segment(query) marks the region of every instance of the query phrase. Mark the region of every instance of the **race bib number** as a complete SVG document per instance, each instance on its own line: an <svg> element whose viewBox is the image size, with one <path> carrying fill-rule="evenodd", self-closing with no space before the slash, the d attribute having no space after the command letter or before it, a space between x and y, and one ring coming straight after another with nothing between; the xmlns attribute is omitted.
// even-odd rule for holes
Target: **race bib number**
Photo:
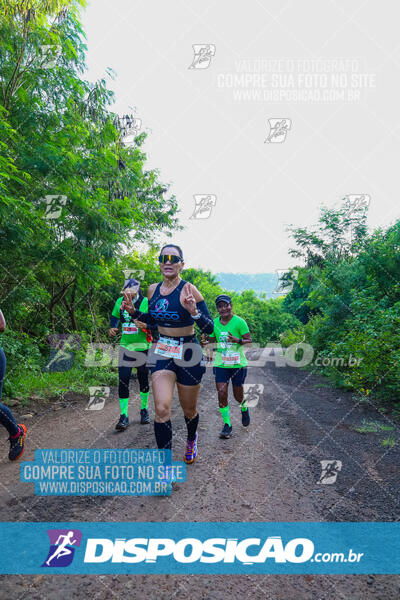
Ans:
<svg viewBox="0 0 400 600"><path fill-rule="evenodd" d="M240 354L236 351L232 350L233 343L228 342L228 332L221 332L219 339L219 344L221 351L221 360L224 365L234 365L240 363Z"/></svg>
<svg viewBox="0 0 400 600"><path fill-rule="evenodd" d="M171 358L182 359L183 353L183 343L180 341L167 338L160 336L160 337L156 344L155 353L165 357Z"/></svg>
<svg viewBox="0 0 400 600"><path fill-rule="evenodd" d="M123 334L137 334L139 330L138 329L135 324L125 323L123 325Z"/></svg>
<svg viewBox="0 0 400 600"><path fill-rule="evenodd" d="M239 364L240 362L240 355L239 353L227 350L223 350L221 354L222 363L225 365L230 365Z"/></svg>

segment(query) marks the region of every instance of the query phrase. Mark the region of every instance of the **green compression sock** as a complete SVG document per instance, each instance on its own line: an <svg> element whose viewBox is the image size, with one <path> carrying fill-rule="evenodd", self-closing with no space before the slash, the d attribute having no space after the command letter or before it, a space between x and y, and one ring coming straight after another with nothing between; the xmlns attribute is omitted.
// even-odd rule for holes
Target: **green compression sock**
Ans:
<svg viewBox="0 0 400 600"><path fill-rule="evenodd" d="M247 402L245 399L242 404L241 402L241 411L244 412L248 410L247 403Z"/></svg>
<svg viewBox="0 0 400 600"><path fill-rule="evenodd" d="M122 415L128 416L128 408L129 398L122 399L120 398L119 400L121 412Z"/></svg>
<svg viewBox="0 0 400 600"><path fill-rule="evenodd" d="M228 406L222 408L220 407L219 409L223 419L224 423L228 425L230 427L231 425L229 415L229 405L226 405Z"/></svg>
<svg viewBox="0 0 400 600"><path fill-rule="evenodd" d="M146 409L148 408L148 404L149 392L140 392L141 404L141 409Z"/></svg>

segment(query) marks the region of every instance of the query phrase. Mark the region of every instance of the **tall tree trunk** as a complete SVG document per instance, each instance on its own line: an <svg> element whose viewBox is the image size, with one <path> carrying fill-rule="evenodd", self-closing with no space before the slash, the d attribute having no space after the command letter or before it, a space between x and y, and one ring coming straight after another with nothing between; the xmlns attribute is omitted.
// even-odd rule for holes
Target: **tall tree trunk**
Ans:
<svg viewBox="0 0 400 600"><path fill-rule="evenodd" d="M50 319L52 330L55 333L55 327L54 308L59 302L63 300L69 288L72 284L76 283L76 277L67 284L55 293L54 283L52 283L52 295L49 307L50 313Z"/></svg>
<svg viewBox="0 0 400 600"><path fill-rule="evenodd" d="M77 283L75 279L73 286L71 296L71 300L69 304L65 295L63 298L63 302L67 310L70 320L71 326L73 330L77 330L77 324L74 310L75 306L75 299L76 295Z"/></svg>

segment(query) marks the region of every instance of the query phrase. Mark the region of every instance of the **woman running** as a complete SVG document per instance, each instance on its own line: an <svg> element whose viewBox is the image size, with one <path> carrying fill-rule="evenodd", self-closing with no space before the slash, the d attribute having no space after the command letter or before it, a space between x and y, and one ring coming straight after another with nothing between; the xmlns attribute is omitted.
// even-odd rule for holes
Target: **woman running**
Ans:
<svg viewBox="0 0 400 600"><path fill-rule="evenodd" d="M26 432L26 426L22 424L17 424L17 423L9 408L0 402L0 423L8 430L10 443L9 458L11 460L15 460L21 457L24 451L25 438ZM2 393L2 389L6 368L6 358L3 350L0 346L0 400ZM0 333L4 332L6 327L5 317L0 309Z"/></svg>
<svg viewBox="0 0 400 600"><path fill-rule="evenodd" d="M152 375L152 386L155 405L155 414L154 429L158 449L172 449L172 427L170 416L175 383L177 384L178 394L187 427L187 441L184 459L186 463L193 463L197 455L197 428L199 420L197 405L201 379L206 370L204 358L201 347L194 333L194 322L205 333L212 333L213 323L203 297L196 287L181 279L180 274L184 266L182 249L176 245L168 244L161 249L159 258L160 270L163 276L163 282L150 285L148 292L149 306L148 315L134 310L130 301L130 294L125 292L126 308L133 316L144 322L157 324L160 337L158 341L149 352L149 362Z"/></svg>
<svg viewBox="0 0 400 600"><path fill-rule="evenodd" d="M233 308L230 296L223 294L216 297L216 306L220 316L214 319L214 333L208 337L210 341L217 341L217 349L213 367L218 395L219 408L224 424L220 437L227 439L232 436L232 428L229 415L228 392L229 380L232 380L233 394L235 399L241 406L242 425L246 427L250 424L250 417L247 405L244 399L243 386L247 372L247 360L243 351L243 345L252 342L248 326L245 320L233 313Z"/></svg>
<svg viewBox="0 0 400 600"><path fill-rule="evenodd" d="M128 411L129 397L129 384L132 368L136 366L139 385L141 403L140 414L140 424L146 424L150 423L148 408L149 387L148 368L146 364L148 350L151 346L152 338L150 327L139 321L135 321L125 308L125 302L122 295L116 302L111 315L109 335L113 337L118 333L119 320L122 324L122 333L120 342L119 365L119 390L120 418L115 428L119 431L125 431L129 425ZM148 312L148 299L143 297L139 282L134 279L126 279L121 293L131 292L133 306L140 311Z"/></svg>

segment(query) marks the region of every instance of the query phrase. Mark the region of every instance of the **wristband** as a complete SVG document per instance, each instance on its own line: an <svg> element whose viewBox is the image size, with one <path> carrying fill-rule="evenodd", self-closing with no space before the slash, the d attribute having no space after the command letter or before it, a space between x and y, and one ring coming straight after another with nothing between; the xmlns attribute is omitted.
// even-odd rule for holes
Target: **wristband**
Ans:
<svg viewBox="0 0 400 600"><path fill-rule="evenodd" d="M239 345L243 345L243 340L244 339L240 338L238 343Z"/></svg>

